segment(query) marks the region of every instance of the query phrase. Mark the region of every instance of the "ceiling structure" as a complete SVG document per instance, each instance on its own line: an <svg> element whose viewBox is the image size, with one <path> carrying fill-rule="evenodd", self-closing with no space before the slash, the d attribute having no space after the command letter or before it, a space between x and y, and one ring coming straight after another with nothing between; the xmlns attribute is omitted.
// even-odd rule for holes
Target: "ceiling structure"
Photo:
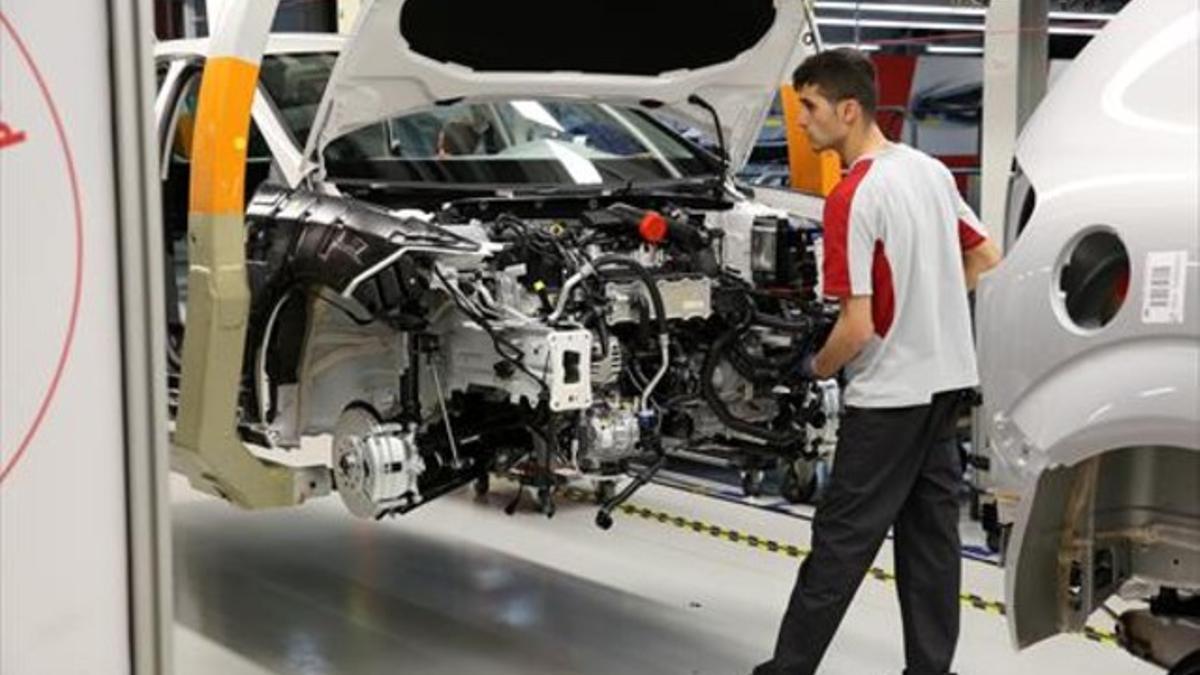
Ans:
<svg viewBox="0 0 1200 675"><path fill-rule="evenodd" d="M822 39L826 46L855 46L868 51L881 51L886 53L980 55L982 51L987 0L930 0L900 1L814 0L814 6ZM1049 0L1049 54L1052 59L1072 59L1128 0ZM1028 30L1038 30L1044 26L1030 26Z"/></svg>

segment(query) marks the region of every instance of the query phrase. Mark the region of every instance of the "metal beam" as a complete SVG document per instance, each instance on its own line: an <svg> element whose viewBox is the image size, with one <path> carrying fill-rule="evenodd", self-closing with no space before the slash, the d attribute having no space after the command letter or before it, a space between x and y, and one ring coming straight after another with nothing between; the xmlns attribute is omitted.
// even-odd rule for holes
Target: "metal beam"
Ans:
<svg viewBox="0 0 1200 675"><path fill-rule="evenodd" d="M171 467L187 475L194 487L223 497L247 509L293 505L331 490L330 474L326 466L292 467L257 458L240 440L236 424L250 300L245 261L244 207L244 179L251 108L263 52L279 0L226 3L214 22L199 95L189 198L189 290L179 408Z"/></svg>
<svg viewBox="0 0 1200 675"><path fill-rule="evenodd" d="M167 428L166 363L161 208L154 127L153 29L154 13L147 0L108 0L117 216L121 302L123 383L129 573L131 672L136 675L170 672L174 669L171 648L174 622L172 603L169 492L167 477Z"/></svg>
<svg viewBox="0 0 1200 675"><path fill-rule="evenodd" d="M338 33L345 35L350 33L353 28L362 4L362 0L338 0L337 9Z"/></svg>
<svg viewBox="0 0 1200 675"><path fill-rule="evenodd" d="M1016 143L1019 133L1046 91L1048 67L1048 0L1014 0L1010 2L993 2L987 10L984 55L984 77L981 169L982 173L981 217L996 241L1004 243L1007 194Z"/></svg>

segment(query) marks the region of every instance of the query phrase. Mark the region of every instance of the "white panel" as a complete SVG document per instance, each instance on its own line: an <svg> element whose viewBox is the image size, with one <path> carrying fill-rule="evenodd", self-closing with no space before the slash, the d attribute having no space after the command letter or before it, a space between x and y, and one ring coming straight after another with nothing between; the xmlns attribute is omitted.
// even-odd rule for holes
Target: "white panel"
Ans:
<svg viewBox="0 0 1200 675"><path fill-rule="evenodd" d="M87 673L119 674L129 671L128 607L121 371L107 25L107 6L99 0L72 1L67 19L62 3L36 2L5 3L0 11L0 119L8 129L0 154L0 430L0 594L0 672L25 675Z"/></svg>

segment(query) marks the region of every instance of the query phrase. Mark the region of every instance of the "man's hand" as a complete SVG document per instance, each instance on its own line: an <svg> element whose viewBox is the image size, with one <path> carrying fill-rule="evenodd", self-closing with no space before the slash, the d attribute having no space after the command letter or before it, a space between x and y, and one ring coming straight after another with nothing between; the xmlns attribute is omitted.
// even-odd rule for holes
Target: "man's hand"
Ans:
<svg viewBox="0 0 1200 675"><path fill-rule="evenodd" d="M820 379L826 379L816 375L815 366L816 353L805 353L800 363L799 374L802 379L812 381Z"/></svg>
<svg viewBox="0 0 1200 675"><path fill-rule="evenodd" d="M1002 258L999 248L992 240L988 239L963 253L963 261L966 283L968 291L974 291L981 275L997 266Z"/></svg>
<svg viewBox="0 0 1200 675"><path fill-rule="evenodd" d="M817 379L826 379L832 377L856 356L864 348L874 335L874 325L871 310L871 296L852 296L841 301L841 310L832 331L823 348L810 360L805 368Z"/></svg>

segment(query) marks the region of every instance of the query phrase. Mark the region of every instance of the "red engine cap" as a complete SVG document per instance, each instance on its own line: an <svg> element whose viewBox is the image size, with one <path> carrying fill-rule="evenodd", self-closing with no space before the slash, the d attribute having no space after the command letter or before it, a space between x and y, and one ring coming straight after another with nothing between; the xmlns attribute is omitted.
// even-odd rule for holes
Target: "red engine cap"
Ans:
<svg viewBox="0 0 1200 675"><path fill-rule="evenodd" d="M639 232L641 236L647 243L658 244L665 240L668 229L668 224L665 218L659 213L655 211L647 211L639 223Z"/></svg>

